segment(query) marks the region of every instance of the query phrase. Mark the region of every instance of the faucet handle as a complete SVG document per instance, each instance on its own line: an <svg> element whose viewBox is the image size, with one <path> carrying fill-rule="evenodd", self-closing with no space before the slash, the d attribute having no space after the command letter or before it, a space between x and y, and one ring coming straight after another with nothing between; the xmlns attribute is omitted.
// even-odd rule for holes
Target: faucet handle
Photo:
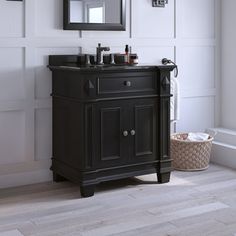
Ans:
<svg viewBox="0 0 236 236"><path fill-rule="evenodd" d="M113 53L111 53L110 56L110 64L115 64L115 62L114 57L115 57Z"/></svg>
<svg viewBox="0 0 236 236"><path fill-rule="evenodd" d="M85 65L91 65L90 59L90 55L88 54L86 54L85 57Z"/></svg>

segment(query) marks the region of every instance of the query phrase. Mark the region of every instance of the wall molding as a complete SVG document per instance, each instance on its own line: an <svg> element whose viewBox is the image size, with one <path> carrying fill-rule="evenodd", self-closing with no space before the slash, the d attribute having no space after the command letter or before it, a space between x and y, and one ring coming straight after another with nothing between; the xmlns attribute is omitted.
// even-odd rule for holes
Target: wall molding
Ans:
<svg viewBox="0 0 236 236"><path fill-rule="evenodd" d="M7 175L0 175L0 184L1 188L7 188L11 187L27 185L39 183L52 181L52 172L47 169L42 169L44 170L39 170L27 172L25 171L17 173L11 173Z"/></svg>

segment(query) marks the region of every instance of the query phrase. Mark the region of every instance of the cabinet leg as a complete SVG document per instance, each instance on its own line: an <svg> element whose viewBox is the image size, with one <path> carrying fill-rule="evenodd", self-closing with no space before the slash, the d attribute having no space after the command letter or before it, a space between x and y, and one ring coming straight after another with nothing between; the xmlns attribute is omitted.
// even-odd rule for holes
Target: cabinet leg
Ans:
<svg viewBox="0 0 236 236"><path fill-rule="evenodd" d="M88 185L86 186L80 186L80 188L81 196L86 197L90 197L94 195L95 189L95 185Z"/></svg>
<svg viewBox="0 0 236 236"><path fill-rule="evenodd" d="M67 180L63 177L54 172L53 173L53 181L56 182L62 182Z"/></svg>
<svg viewBox="0 0 236 236"><path fill-rule="evenodd" d="M166 173L158 174L157 173L158 183L162 183L160 184L166 183L170 181L170 172Z"/></svg>

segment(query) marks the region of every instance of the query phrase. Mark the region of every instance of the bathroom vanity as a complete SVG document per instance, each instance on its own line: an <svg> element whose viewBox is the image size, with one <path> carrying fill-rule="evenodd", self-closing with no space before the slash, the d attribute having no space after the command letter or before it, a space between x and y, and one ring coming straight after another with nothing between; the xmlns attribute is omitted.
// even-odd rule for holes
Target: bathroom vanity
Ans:
<svg viewBox="0 0 236 236"><path fill-rule="evenodd" d="M175 67L171 65L149 66L92 65L82 66L77 66L77 56L49 56L49 67L52 72L53 121L53 147L52 168L54 181L59 181L65 178L79 184L82 196L86 197L93 196L96 184L105 181L153 173L157 173L158 183L165 183L169 181L171 169L170 146L170 73Z"/></svg>

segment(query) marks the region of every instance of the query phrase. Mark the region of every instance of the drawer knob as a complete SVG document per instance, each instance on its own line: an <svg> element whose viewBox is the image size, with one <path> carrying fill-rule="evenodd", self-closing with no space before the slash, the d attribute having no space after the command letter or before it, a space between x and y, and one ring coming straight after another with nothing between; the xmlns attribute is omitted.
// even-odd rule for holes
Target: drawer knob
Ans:
<svg viewBox="0 0 236 236"><path fill-rule="evenodd" d="M126 137L128 136L128 131L123 131L123 136Z"/></svg>
<svg viewBox="0 0 236 236"><path fill-rule="evenodd" d="M131 87L132 83L129 81L125 81L124 84L125 86L130 87Z"/></svg>
<svg viewBox="0 0 236 236"><path fill-rule="evenodd" d="M133 136L137 133L136 132L135 130L131 130L130 132L131 136Z"/></svg>

